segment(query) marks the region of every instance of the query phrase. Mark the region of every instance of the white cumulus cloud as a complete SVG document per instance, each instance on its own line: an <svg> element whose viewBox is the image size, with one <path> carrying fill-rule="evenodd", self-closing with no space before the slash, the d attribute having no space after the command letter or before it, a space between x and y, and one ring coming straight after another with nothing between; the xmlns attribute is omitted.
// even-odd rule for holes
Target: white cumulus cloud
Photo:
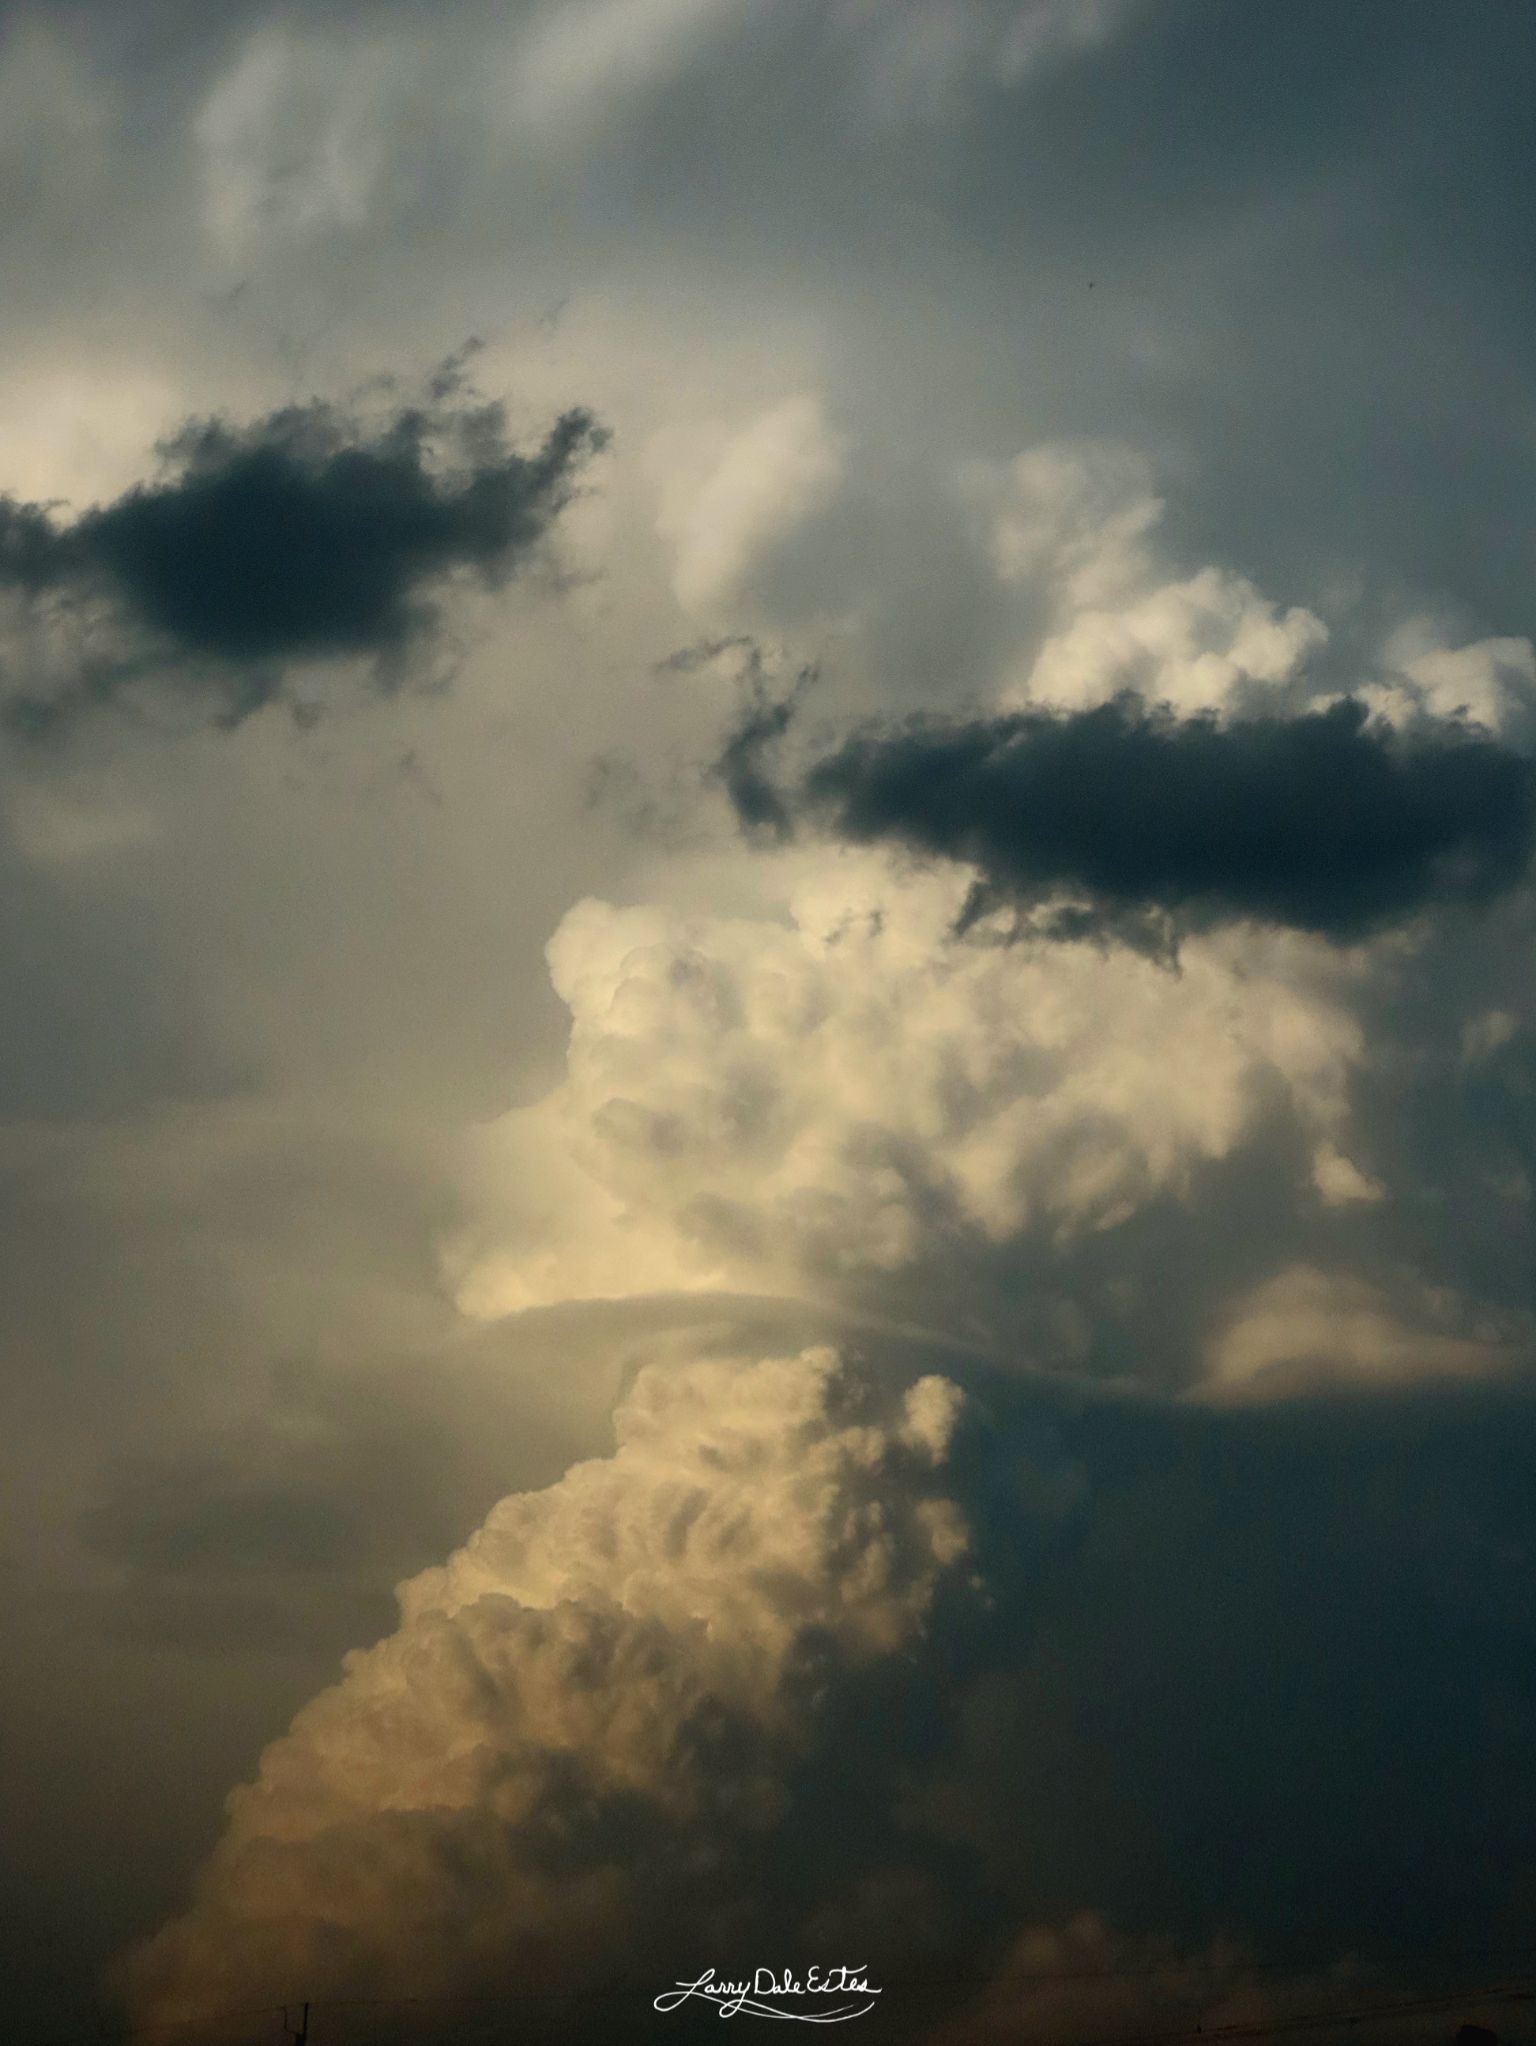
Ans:
<svg viewBox="0 0 1536 2046"><path fill-rule="evenodd" d="M1316 1145L1334 1145L1361 1035L1327 976L1342 973L1299 941L1238 936L1189 944L1177 973L1128 949L950 940L964 878L902 875L876 859L848 855L801 872L784 921L702 916L585 902L568 915L548 948L552 980L572 1015L566 1079L541 1103L495 1124L478 1142L478 1221L454 1250L462 1305L487 1315L577 1296L620 1296L692 1287L833 1285L849 1275L890 1272L939 1255L957 1233L996 1243L1032 1226L1066 1236L1113 1225L1157 1193L1181 1193L1200 1164L1230 1154L1279 1087Z"/></svg>
<svg viewBox="0 0 1536 2046"><path fill-rule="evenodd" d="M1033 585L1046 605L1047 634L1011 681L1007 702L1076 709L1092 707L1129 688L1186 713L1227 710L1248 686L1289 682L1329 637L1323 621L1302 606L1281 608L1265 597L1245 575L1209 564L1188 575L1173 574L1154 543L1165 508L1144 457L1118 443L1062 442L1030 449L1006 465L974 464L961 474L962 493L981 517L993 567L1003 582Z"/></svg>

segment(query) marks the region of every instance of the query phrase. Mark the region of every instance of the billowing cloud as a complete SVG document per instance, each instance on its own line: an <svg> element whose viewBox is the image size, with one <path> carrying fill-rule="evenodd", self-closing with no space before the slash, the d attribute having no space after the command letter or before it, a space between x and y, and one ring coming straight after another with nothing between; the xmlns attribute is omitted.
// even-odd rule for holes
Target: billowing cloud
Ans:
<svg viewBox="0 0 1536 2046"><path fill-rule="evenodd" d="M1131 689L1184 713L1225 712L1295 679L1330 637L1323 621L1304 606L1276 606L1245 575L1212 563L1187 573L1162 555L1158 531L1167 510L1141 454L1116 442L1050 442L1026 450L1006 465L972 463L959 476L961 496L980 522L992 568L1002 585L1031 592L1043 611L1044 636L1014 665L1002 694L1003 708L1091 709Z"/></svg>
<svg viewBox="0 0 1536 2046"><path fill-rule="evenodd" d="M1185 1191L1203 1165L1229 1155L1281 1097L1309 1145L1333 1156L1362 1039L1348 1009L1348 980L1307 951L1239 942L1190 945L1176 974L1140 953L950 939L965 896L963 879L899 875L878 860L851 858L790 870L789 920L701 917L587 902L570 913L548 949L554 984L573 1014L566 1080L541 1104L505 1117L478 1144L478 1220L455 1249L461 1300L478 1312L502 1312L553 1299L723 1285L838 1286L944 1260L965 1239L1000 1242L1031 1228L1064 1238L1112 1226L1154 1196Z"/></svg>
<svg viewBox="0 0 1536 2046"><path fill-rule="evenodd" d="M964 1403L955 1386L931 1376L898 1393L818 1352L752 1364L706 1360L643 1372L618 1415L614 1456L576 1466L548 1492L506 1498L463 1551L402 1588L400 1631L350 1660L342 1683L307 1706L232 1805L229 1830L202 1876L191 1911L134 1957L125 1973L134 2007L148 2023L186 2022L285 1982L372 1996L505 1984L510 1969L527 1991L578 1990L585 1977L629 1978L660 1913L697 1912L690 1937L729 1936L731 1908L753 1907L740 1865L769 1858L793 1773L845 1682L864 1664L906 1656L921 1637L940 1583L962 1570L970 1536L943 1477Z"/></svg>
<svg viewBox="0 0 1536 2046"><path fill-rule="evenodd" d="M12 690L12 718L43 723L80 702L116 693L169 662L208 663L202 683L229 696L231 716L253 707L282 686L272 663L354 656L396 661L427 633L436 620L435 599L449 578L468 573L493 586L506 578L532 549L569 498L577 468L604 437L587 412L567 411L530 454L510 447L503 407L466 401L456 367L448 368L421 404L403 404L375 422L321 401L284 409L243 426L218 418L190 423L162 447L163 474L67 521L47 506L0 498L0 582L32 604L106 605L105 650L88 630L81 655L85 673L53 698ZM113 612L147 639L138 653L111 644ZM219 668L244 672L233 684Z"/></svg>
<svg viewBox="0 0 1536 2046"><path fill-rule="evenodd" d="M807 1951L870 1968L892 2019L951 2041L1098 2038L1115 2026L1318 2019L1449 2006L1455 1955L1415 1950L1414 1931L1459 1898L1484 1926L1515 1907L1530 1868L1529 1797L1500 1774L1534 1723L1524 1690L1493 1703L1463 1681L1519 1629L1529 1416L1445 1405L1380 1411L1170 1409L896 1367L891 1357L750 1353L728 1345L648 1363L616 1416L617 1447L542 1492L509 1496L450 1562L401 1586L399 1626L302 1711L239 1792L186 1911L126 1957L118 1976L139 2022L161 2025L314 1997L338 2038L389 2017L432 2024L434 1998L515 1998L547 2037L609 2036L676 1981ZM1397 1690L1424 1650L1448 1657L1410 1705ZM1413 1766L1450 1728L1459 1746L1449 1778ZM1314 1677L1323 1666L1353 1709L1341 1726ZM1513 1799L1498 1827L1475 1823L1493 1796ZM1256 1835L1273 1851L1228 1858Z"/></svg>
<svg viewBox="0 0 1536 2046"><path fill-rule="evenodd" d="M1423 717L1465 719L1488 730L1528 736L1536 703L1536 648L1530 640L1509 637L1491 638L1461 645L1446 644L1440 635L1414 622L1395 631L1384 651L1385 679L1361 691L1373 710L1401 722Z"/></svg>
<svg viewBox="0 0 1536 2046"><path fill-rule="evenodd" d="M1320 620L1299 606L1281 612L1242 578L1217 568L1207 568L1190 577L1161 585L1114 609L1090 609L1079 614L1041 648L1019 692L1028 701L1074 706L1099 704L1123 688L1135 687L1191 713L1225 707L1245 685L1273 685L1291 678L1328 636Z"/></svg>
<svg viewBox="0 0 1536 2046"><path fill-rule="evenodd" d="M1353 699L1293 717L1185 718L1128 696L1079 714L1026 711L952 722L920 720L894 732L855 734L813 762L781 808L822 822L833 836L861 844L889 843L924 857L962 863L977 876L972 913L1011 903L1032 908L1059 896L1087 907L1066 929L1094 928L1137 913L1164 912L1186 926L1250 918L1346 941L1439 904L1480 903L1517 884L1527 870L1536 820L1536 776L1528 759L1461 723L1421 721L1405 730L1371 719ZM756 715L748 736L759 750L780 735ZM762 801L741 807L748 824L760 821Z"/></svg>

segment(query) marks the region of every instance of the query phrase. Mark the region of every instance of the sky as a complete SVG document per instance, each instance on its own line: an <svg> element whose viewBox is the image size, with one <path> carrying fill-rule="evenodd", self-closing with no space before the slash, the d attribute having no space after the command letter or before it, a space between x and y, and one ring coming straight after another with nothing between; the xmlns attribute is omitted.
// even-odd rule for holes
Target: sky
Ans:
<svg viewBox="0 0 1536 2046"><path fill-rule="evenodd" d="M698 2035L715 2009L653 2000L700 1976L859 1965L880 1992L857 2037L1066 2046L1215 2030L1441 2042L1467 2021L1531 2039L1536 1974L1536 132L1536 15L1520 0L371 0L7 0L0 26L0 1932L8 2037L281 2041L308 2000L315 2044L385 2039Z"/></svg>

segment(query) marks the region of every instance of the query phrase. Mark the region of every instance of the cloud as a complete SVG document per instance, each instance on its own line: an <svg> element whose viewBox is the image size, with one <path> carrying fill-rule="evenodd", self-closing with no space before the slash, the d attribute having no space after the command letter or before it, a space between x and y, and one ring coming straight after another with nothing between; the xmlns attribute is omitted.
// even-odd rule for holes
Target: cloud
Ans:
<svg viewBox="0 0 1536 2046"><path fill-rule="evenodd" d="M1247 577L1215 564L1184 574L1163 559L1155 542L1167 507L1155 490L1150 464L1135 450L1111 441L1063 441L1032 446L1007 464L971 463L959 475L960 496L978 518L994 572L1004 586L1033 590L1044 608L1045 636L1016 666L1001 699L1003 707L1090 708L1131 689L1183 712L1226 711L1294 679L1330 637L1324 622L1305 607L1278 608Z"/></svg>
<svg viewBox="0 0 1536 2046"><path fill-rule="evenodd" d="M46 506L0 498L0 584L36 606L60 602L84 616L84 678L63 685L62 699L12 693L12 721L46 723L79 700L119 695L147 673L180 661L193 688L223 689L235 718L282 687L270 664L356 656L397 663L437 622L436 598L450 578L468 573L495 587L525 559L570 497L577 468L605 437L587 412L563 414L531 453L509 446L504 410L463 398L457 365L449 365L421 404L401 404L376 422L322 401L286 408L242 426L217 418L191 422L162 446L162 475L68 521ZM139 651L111 639L115 614L145 639Z"/></svg>
<svg viewBox="0 0 1536 2046"><path fill-rule="evenodd" d="M1165 501L1155 490L1151 466L1137 450L1110 441L1048 442L1028 449L1005 465L975 462L960 472L961 493L984 521L988 550L995 573L1002 582L1048 581L1057 603L1070 610L1082 610L1130 591L1147 579L1154 563L1149 537L1164 517Z"/></svg>
<svg viewBox="0 0 1536 2046"><path fill-rule="evenodd" d="M1232 1307L1210 1349L1210 1390L1217 1395L1270 1398L1321 1384L1409 1384L1422 1380L1498 1379L1531 1354L1531 1332L1523 1317L1481 1315L1447 1292L1401 1274L1392 1290L1353 1274L1300 1265L1282 1271Z"/></svg>
<svg viewBox="0 0 1536 2046"><path fill-rule="evenodd" d="M684 469L663 475L659 528L675 545L674 588L680 605L688 612L710 612L739 599L779 545L831 502L844 470L846 444L827 421L821 400L815 394L797 394L766 410L723 440L699 475Z"/></svg>
<svg viewBox="0 0 1536 2046"><path fill-rule="evenodd" d="M1004 1242L1032 1230L1061 1242L1116 1226L1153 1198L1187 1194L1204 1166L1231 1155L1281 1103L1307 1146L1335 1155L1362 1040L1349 1011L1349 979L1304 949L1244 942L1191 943L1176 974L1136 951L953 940L966 889L963 878L901 874L876 857L789 862L787 919L710 917L586 902L569 913L548 948L552 979L572 1018L565 1079L541 1104L506 1115L476 1142L470 1197L474 1219L453 1248L460 1301L483 1314L564 1298L714 1286L889 1287L903 1271L942 1272L963 1243Z"/></svg>
<svg viewBox="0 0 1536 2046"><path fill-rule="evenodd" d="M841 0L834 21L839 33L857 39L865 70L863 98L881 120L954 118L971 92L1015 86L1039 69L1084 55L1104 43L1132 12L1137 0L1025 0L1022 5L992 0L938 0L917 15L894 0Z"/></svg>
<svg viewBox="0 0 1536 2046"><path fill-rule="evenodd" d="M518 120L540 130L570 136L620 104L632 93L665 84L690 65L731 17L721 0L573 0L535 10L516 38L507 67L511 104Z"/></svg>
<svg viewBox="0 0 1536 2046"><path fill-rule="evenodd" d="M1219 568L1207 568L1186 579L1166 583L1113 609L1090 609L1077 615L1041 648L1017 696L1022 701L1074 707L1102 703L1123 689L1135 688L1186 713L1226 708L1243 687L1288 681L1328 636L1322 622L1301 606L1281 611L1262 597L1246 579Z"/></svg>
<svg viewBox="0 0 1536 2046"><path fill-rule="evenodd" d="M137 2022L159 2026L293 1999L516 1997L547 2037L604 2037L687 1969L856 1955L916 2035L961 2040L1099 2037L1112 2027L1273 2020L1391 2005L1447 1984L1445 1912L1458 1902L1480 1948L1496 1943L1530 1876L1529 1791L1504 1773L1533 1730L1528 1687L1469 1683L1508 1664L1524 1614L1531 1409L1506 1400L1213 1411L900 1368L889 1355L753 1354L725 1343L647 1364L616 1416L616 1448L540 1492L508 1496L450 1562L401 1586L399 1627L301 1711L240 1791L186 1910L125 1958L117 1975ZM379 2019L373 2006L325 2011L338 2038Z"/></svg>
<svg viewBox="0 0 1536 2046"><path fill-rule="evenodd" d="M936 0L918 19L894 0L840 0L823 18L809 17L822 67L848 66L854 77L848 98L868 122L878 125L955 119L979 90L1017 85L1037 70L1089 52L1108 39L1136 3L1130 0ZM776 7L764 0L566 0L533 8L514 37L504 68L510 109L518 122L542 134L559 133L563 144L626 116L723 50L729 58L732 32L772 51L805 32L805 10Z"/></svg>
<svg viewBox="0 0 1536 2046"><path fill-rule="evenodd" d="M714 765L714 775L723 788L739 821L750 832L765 832L782 839L790 837L793 826L791 811L764 761L790 730L803 694L816 680L814 669L802 669L789 690L770 686L762 654L755 644L748 641L743 656L745 705Z"/></svg>
<svg viewBox="0 0 1536 2046"><path fill-rule="evenodd" d="M296 241L327 231L355 229L365 223L382 168L387 127L412 51L394 37L337 39L269 26L257 30L229 72L219 79L192 124L202 163L204 228L218 253L232 263L249 259L264 241Z"/></svg>
<svg viewBox="0 0 1536 2046"><path fill-rule="evenodd" d="M1493 732L1527 735L1536 703L1536 648L1530 640L1508 637L1486 639L1458 646L1445 645L1439 635L1413 624L1394 631L1385 652L1388 678L1361 692L1374 711L1403 722L1419 717L1464 718Z"/></svg>
<svg viewBox="0 0 1536 2046"><path fill-rule="evenodd" d="M969 1536L942 1479L964 1403L953 1385L930 1377L894 1393L818 1351L751 1364L707 1359L643 1372L616 1418L618 1448L610 1458L577 1465L547 1492L508 1497L450 1563L402 1585L399 1632L351 1658L343 1682L311 1703L264 1757L258 1781L233 1797L228 1832L202 1875L192 1909L133 1956L123 1976L143 2022L188 2021L283 1981L373 1996L505 1983L509 1966L530 1990L557 1988L634 1963L629 1941L683 1901L716 1918L739 1863L769 1849L784 1807L787 1774L809 1745L838 1671L905 1654L921 1635L940 1583L963 1566Z"/></svg>
<svg viewBox="0 0 1536 2046"><path fill-rule="evenodd" d="M811 763L796 787L743 809L746 824L796 813L854 844L890 844L926 858L964 863L976 876L972 915L1009 903L1030 908L1064 897L1080 909L1057 929L1114 931L1116 920L1155 911L1188 928L1252 919L1348 942L1429 908L1483 903L1518 883L1527 869L1536 819L1536 780L1529 760L1461 723L1427 721L1397 731L1351 700L1289 718L1258 716L1223 724L1209 716L1186 718L1127 696L1082 713L1019 712L952 722L918 719L893 732L856 734ZM745 750L758 753L780 735L756 713Z"/></svg>

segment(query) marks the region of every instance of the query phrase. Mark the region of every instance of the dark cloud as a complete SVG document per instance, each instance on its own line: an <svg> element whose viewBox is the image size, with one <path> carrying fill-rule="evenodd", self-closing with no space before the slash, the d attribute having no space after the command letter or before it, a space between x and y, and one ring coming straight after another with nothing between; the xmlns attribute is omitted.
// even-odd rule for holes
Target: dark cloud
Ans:
<svg viewBox="0 0 1536 2046"><path fill-rule="evenodd" d="M530 453L512 449L502 406L468 400L455 361L431 379L424 403L402 405L376 423L322 400L285 408L245 426L214 418L191 422L162 446L162 474L67 522L48 507L0 497L0 582L30 600L108 601L150 639L150 651L116 648L85 661L76 694L88 700L110 697L169 656L193 664L183 673L209 682L221 667L245 670L246 681L217 680L232 720L276 694L275 663L338 656L375 657L383 674L428 633L436 620L435 593L455 574L468 573L497 586L521 563L569 499L577 468L606 437L586 410L566 411ZM13 696L12 722L46 724L57 702Z"/></svg>
<svg viewBox="0 0 1536 2046"><path fill-rule="evenodd" d="M711 653L743 643L747 649L743 679L747 704L716 761L714 771L744 827L783 839L792 834L793 817L790 805L767 765L768 756L788 732L805 691L815 683L815 669L802 669L786 694L772 686L764 656L754 643L725 641L707 649ZM673 656L674 664L688 656Z"/></svg>
<svg viewBox="0 0 1536 2046"><path fill-rule="evenodd" d="M1090 1479L1076 1533L1041 1579L1021 1580L1020 1624L1031 1636L1008 1678L982 1679L963 1714L980 1796L958 1828L1030 1888L1029 1906L1047 1918L1086 1894L1125 1922L1248 1927L1273 1953L1375 1942L1408 1950L1510 1938L1531 1877L1526 1848L1533 1780L1508 1747L1532 1709L1527 1602L1516 1577L1532 1529L1517 1477L1536 1417L1526 1393L1439 1389L1231 1413L1095 1402L1062 1432Z"/></svg>
<svg viewBox="0 0 1536 2046"><path fill-rule="evenodd" d="M1461 723L1422 721L1405 732L1372 720L1354 699L1293 718L1260 717L1224 725L1208 715L1187 719L1126 696L1086 712L1028 711L964 721L915 720L897 731L856 734L815 761L794 789L775 781L763 756L788 726L790 708L754 701L723 752L718 769L743 825L784 832L797 814L857 843L888 842L923 856L967 862L979 871L972 914L1004 904L1033 905L1062 894L1087 901L1068 911L1059 935L1093 935L1150 911L1184 924L1253 918L1347 940L1440 902L1482 902L1514 884L1526 868L1536 824L1536 782L1530 761Z"/></svg>

